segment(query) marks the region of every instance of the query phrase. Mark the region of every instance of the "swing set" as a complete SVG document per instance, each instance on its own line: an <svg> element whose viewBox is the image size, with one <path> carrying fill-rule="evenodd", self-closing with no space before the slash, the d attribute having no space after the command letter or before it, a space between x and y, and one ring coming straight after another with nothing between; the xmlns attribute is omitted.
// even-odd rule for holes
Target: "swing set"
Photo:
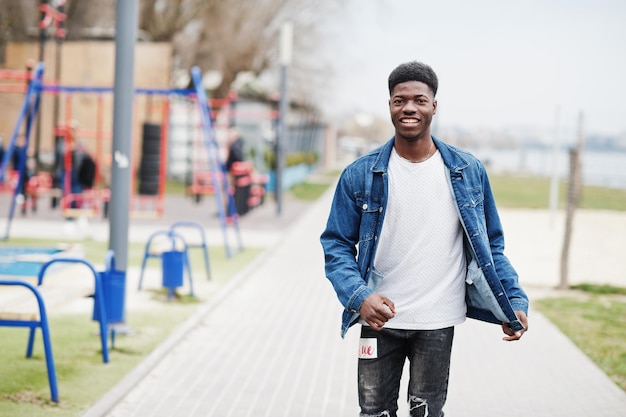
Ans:
<svg viewBox="0 0 626 417"><path fill-rule="evenodd" d="M0 239L5 240L9 238L11 225L17 203L25 201L26 193L36 205L36 197L46 191L55 197L53 183L61 187L60 207L64 218L102 215L106 217L109 200L114 197L115 190L109 190L106 184L110 171L102 167L110 167L111 161L112 132L105 130L104 111L105 102L112 102L113 89L109 87L90 87L47 84L43 82L44 64L38 63L30 79L21 78L27 82L25 97L14 129L0 164L0 189L9 190L13 192L4 235ZM142 152L140 161L129 160L131 171L139 176L131 175L131 190L140 189L131 196L131 216L144 218L159 217L163 216L168 143L170 99L181 96L194 101L201 116L202 137L213 190L222 190L214 193L227 256L231 257L227 227L232 226L236 234L238 249L242 249L237 210L219 150L211 104L202 86L202 77L199 67L194 67L191 71L193 89L155 89L135 88L135 97L141 96L145 97L146 121L143 126ZM62 157L62 161L57 161L57 179L49 173L36 173L30 176L27 168L28 150L34 121L39 110L42 93L55 95L64 102L64 123L55 128L55 152ZM82 128L75 123L74 99L77 95L83 100L96 100L96 126L92 129ZM9 170L9 163L15 152L18 156L18 165ZM3 87L6 92L18 92L25 89L22 83L20 87ZM87 169L81 171L77 160L92 162ZM18 136L24 125L23 146L17 146ZM80 172L89 174L89 181L79 181ZM133 137L137 137L137 128L135 124ZM86 146L86 140L90 141L91 147ZM135 99L135 115L138 105Z"/></svg>

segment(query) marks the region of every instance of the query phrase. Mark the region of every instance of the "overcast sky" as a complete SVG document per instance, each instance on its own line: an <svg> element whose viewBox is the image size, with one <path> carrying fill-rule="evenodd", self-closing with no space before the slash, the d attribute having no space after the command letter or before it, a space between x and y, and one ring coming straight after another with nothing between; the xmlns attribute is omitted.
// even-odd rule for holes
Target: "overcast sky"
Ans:
<svg viewBox="0 0 626 417"><path fill-rule="evenodd" d="M626 0L533 0L517 1L497 0L347 0L348 5L333 16L328 32L331 43L328 50L336 67L335 90L336 96L328 105L337 111L362 111L387 116L387 78L390 71L401 62L420 60L432 66L439 76L438 116L440 125L455 125L468 128L484 127L493 129L532 126L547 130L554 129L557 111L562 125L576 127L578 110L584 110L586 132L626 135Z"/></svg>

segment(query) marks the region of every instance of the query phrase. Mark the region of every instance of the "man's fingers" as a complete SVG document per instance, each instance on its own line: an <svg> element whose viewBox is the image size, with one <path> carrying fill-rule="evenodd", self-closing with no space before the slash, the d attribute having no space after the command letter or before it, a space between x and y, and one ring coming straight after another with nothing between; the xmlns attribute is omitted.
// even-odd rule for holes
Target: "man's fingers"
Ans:
<svg viewBox="0 0 626 417"><path fill-rule="evenodd" d="M521 332L516 332L511 335L503 338L504 341L512 341L519 340L522 336L523 333Z"/></svg>
<svg viewBox="0 0 626 417"><path fill-rule="evenodd" d="M390 300L385 298L384 302L383 300L383 305L387 311L387 312L391 314L391 316L390 318L394 316L396 312L395 309L394 303Z"/></svg>

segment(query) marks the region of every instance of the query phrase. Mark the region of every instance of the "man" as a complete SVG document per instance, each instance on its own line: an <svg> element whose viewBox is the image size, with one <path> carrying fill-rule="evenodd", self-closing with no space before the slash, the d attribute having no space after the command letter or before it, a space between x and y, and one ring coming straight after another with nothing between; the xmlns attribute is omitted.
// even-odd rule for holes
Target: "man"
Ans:
<svg viewBox="0 0 626 417"><path fill-rule="evenodd" d="M410 361L410 379L407 396L411 416L443 417L443 408L447 395L450 358L454 328L468 317L501 324L507 341L519 340L527 328L528 298L518 283L517 274L504 254L503 232L484 166L470 154L438 140L431 135L431 121L437 110L437 76L428 65L410 61L395 68L388 78L390 96L389 107L395 135L390 141L356 160L343 171L339 180L325 231L321 234L326 274L344 307L342 337L351 325L361 323L358 371L358 387L361 416L396 416L399 386L405 359Z"/></svg>

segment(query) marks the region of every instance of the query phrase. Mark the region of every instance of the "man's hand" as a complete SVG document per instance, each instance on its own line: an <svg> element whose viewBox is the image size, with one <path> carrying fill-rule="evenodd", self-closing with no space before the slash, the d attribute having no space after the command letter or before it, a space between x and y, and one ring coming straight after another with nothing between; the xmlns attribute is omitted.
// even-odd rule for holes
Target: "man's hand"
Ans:
<svg viewBox="0 0 626 417"><path fill-rule="evenodd" d="M374 293L367 297L362 304L359 310L360 316L375 330L380 331L388 320L394 317L395 313L395 308L393 302L383 295L382 294Z"/></svg>
<svg viewBox="0 0 626 417"><path fill-rule="evenodd" d="M528 329L528 322L526 314L520 310L515 310L516 315L521 323L522 323L525 329L515 332L508 327L507 323L502 323L502 329L504 333L509 336L503 337L503 341L512 341L519 340L522 336Z"/></svg>

